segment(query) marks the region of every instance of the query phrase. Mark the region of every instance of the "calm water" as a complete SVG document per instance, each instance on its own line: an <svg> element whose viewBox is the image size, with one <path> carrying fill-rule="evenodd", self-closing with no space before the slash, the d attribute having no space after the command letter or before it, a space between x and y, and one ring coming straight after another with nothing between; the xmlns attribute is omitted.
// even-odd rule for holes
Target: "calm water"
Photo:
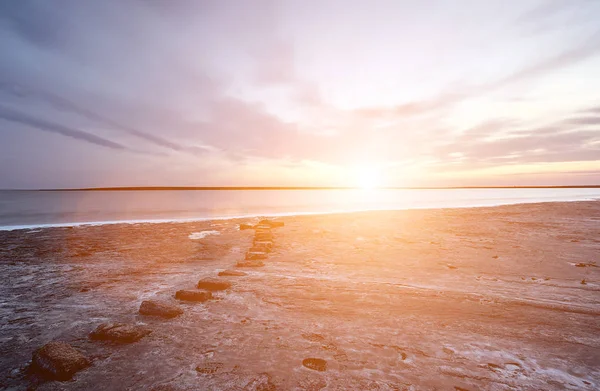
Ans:
<svg viewBox="0 0 600 391"><path fill-rule="evenodd" d="M0 229L30 228L39 226L68 225L76 223L100 223L187 220L242 216L337 212L380 209L386 210L430 208L487 206L509 204L554 201L572 201L600 199L600 189L579 189L451 189L419 190L281 190L225 191L117 191L77 192L0 191Z"/></svg>

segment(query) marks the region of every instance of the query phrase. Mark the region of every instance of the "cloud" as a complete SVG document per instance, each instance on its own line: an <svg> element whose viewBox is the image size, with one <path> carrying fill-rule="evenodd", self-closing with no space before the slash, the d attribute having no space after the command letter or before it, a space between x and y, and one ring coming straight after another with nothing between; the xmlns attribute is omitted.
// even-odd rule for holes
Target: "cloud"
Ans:
<svg viewBox="0 0 600 391"><path fill-rule="evenodd" d="M24 125L43 131L58 134L100 146L116 150L131 150L123 145L113 141L82 131L41 119L4 107L0 107L0 119L7 121Z"/></svg>
<svg viewBox="0 0 600 391"><path fill-rule="evenodd" d="M142 131L120 123L112 119L86 108L82 107L67 99L58 95L38 90L34 91L24 86L13 83L0 82L0 92L7 92L19 97L31 97L42 101L59 110L72 112L97 123L105 125L113 129L122 131L140 138L159 146L179 152L183 151L193 153L206 152L205 149L184 146L155 135Z"/></svg>
<svg viewBox="0 0 600 391"><path fill-rule="evenodd" d="M410 102L390 108L365 108L356 110L357 114L370 117L391 116L403 117L435 113L442 109L450 108L463 101L487 94L508 86L539 77L596 56L600 54L600 29L593 33L584 42L575 47L552 56L497 80L473 86L466 85L453 87L452 91L445 91L429 99Z"/></svg>
<svg viewBox="0 0 600 391"><path fill-rule="evenodd" d="M574 116L558 120L542 126L529 126L519 121L503 118L487 122L468 130L444 143L436 148L435 154L438 161L437 168L441 170L459 167L472 168L502 164L513 164L549 162L590 161L600 160L600 118L592 118L575 114ZM460 154L460 159L452 159L451 154ZM453 162L453 167L443 167L449 162Z"/></svg>
<svg viewBox="0 0 600 391"><path fill-rule="evenodd" d="M600 29L587 38L584 43L580 45L551 57L529 67L523 69L495 82L480 87L481 92L489 92L501 87L548 73L574 64L600 54Z"/></svg>
<svg viewBox="0 0 600 391"><path fill-rule="evenodd" d="M574 125L600 125L600 116L579 116L581 117L577 117L569 118L564 120L565 124Z"/></svg>

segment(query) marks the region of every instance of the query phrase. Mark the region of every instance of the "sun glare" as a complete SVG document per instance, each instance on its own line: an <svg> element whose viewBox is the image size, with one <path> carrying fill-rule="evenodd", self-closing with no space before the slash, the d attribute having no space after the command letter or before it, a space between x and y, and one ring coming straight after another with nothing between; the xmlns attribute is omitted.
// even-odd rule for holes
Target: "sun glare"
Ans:
<svg viewBox="0 0 600 391"><path fill-rule="evenodd" d="M358 167L356 171L356 186L357 186L363 189L373 189L381 185L381 176L379 171L376 167L368 165L363 165Z"/></svg>

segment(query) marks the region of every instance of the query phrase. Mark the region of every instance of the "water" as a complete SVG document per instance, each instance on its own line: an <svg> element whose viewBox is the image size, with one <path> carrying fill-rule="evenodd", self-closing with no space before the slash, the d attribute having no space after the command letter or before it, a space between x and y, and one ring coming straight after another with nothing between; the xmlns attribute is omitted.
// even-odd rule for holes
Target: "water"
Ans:
<svg viewBox="0 0 600 391"><path fill-rule="evenodd" d="M49 226L65 226L77 224L103 224L123 222L154 222L200 220L244 216L342 212L349 211L491 206L522 203L560 201L575 201L600 199L600 188L567 188L539 189L485 189L373 190L276 190L202 191L83 191L48 192L30 191L0 191L0 230Z"/></svg>

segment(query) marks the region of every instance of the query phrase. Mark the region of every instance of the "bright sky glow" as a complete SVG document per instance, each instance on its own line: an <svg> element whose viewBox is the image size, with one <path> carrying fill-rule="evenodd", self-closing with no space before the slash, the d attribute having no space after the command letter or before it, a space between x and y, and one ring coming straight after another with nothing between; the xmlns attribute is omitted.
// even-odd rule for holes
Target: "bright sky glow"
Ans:
<svg viewBox="0 0 600 391"><path fill-rule="evenodd" d="M319 1L127 1L0 1L0 88L0 188L222 185L360 186L559 185L600 183L600 2L593 0L559 0Z"/></svg>

